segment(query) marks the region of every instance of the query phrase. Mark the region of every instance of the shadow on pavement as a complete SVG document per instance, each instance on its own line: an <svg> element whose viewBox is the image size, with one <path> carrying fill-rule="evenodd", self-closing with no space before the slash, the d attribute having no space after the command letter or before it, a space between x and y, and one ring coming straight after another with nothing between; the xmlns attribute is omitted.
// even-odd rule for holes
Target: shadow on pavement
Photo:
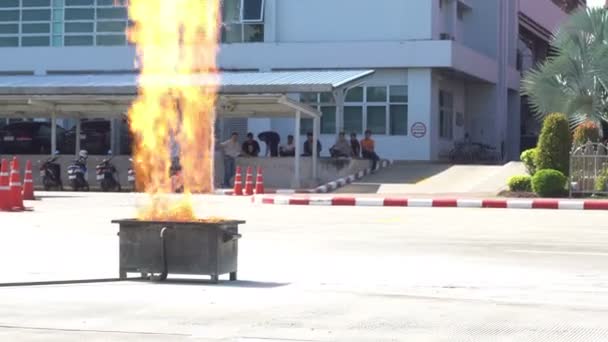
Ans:
<svg viewBox="0 0 608 342"><path fill-rule="evenodd" d="M290 283L263 282L253 281L235 281L221 280L217 284L205 279L168 279L164 281L155 281L140 279L142 280L137 279L136 282L144 282L148 283L152 285L183 285L187 286L198 285L211 285L215 287L223 287L246 288L274 288L286 286L290 285Z"/></svg>

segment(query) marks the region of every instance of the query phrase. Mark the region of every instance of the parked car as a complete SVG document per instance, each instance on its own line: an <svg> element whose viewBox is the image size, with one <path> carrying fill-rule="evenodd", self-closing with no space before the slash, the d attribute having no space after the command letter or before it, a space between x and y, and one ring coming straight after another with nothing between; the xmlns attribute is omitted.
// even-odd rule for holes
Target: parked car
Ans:
<svg viewBox="0 0 608 342"><path fill-rule="evenodd" d="M0 154L51 154L51 124L47 122L21 121L12 123L5 126L0 130ZM61 151L62 149L65 131L62 127L56 125L56 136L57 148Z"/></svg>
<svg viewBox="0 0 608 342"><path fill-rule="evenodd" d="M89 120L81 122L81 143L80 148L89 151L90 154L97 155L105 155L111 148L111 124L109 120ZM130 151L130 138L128 128L122 128L120 133L121 145L121 150L122 154L128 154ZM75 142L76 128L74 127L65 132L65 146L68 151L75 151Z"/></svg>

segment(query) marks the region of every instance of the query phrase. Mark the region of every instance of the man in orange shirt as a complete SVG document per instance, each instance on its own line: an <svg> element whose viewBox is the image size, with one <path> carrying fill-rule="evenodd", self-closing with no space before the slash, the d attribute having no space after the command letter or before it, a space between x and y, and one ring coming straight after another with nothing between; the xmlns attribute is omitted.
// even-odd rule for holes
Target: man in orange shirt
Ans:
<svg viewBox="0 0 608 342"><path fill-rule="evenodd" d="M375 143L373 139L371 139L372 132L369 129L365 131L365 138L361 142L361 149L362 157L366 159L372 159L372 172L376 171L377 163L380 158L375 152Z"/></svg>

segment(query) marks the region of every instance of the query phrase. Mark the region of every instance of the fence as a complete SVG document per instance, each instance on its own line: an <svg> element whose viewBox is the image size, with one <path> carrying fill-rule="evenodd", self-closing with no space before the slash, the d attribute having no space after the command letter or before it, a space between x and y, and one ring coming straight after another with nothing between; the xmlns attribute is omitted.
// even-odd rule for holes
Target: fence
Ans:
<svg viewBox="0 0 608 342"><path fill-rule="evenodd" d="M570 191L570 196L577 195L608 195L608 145L597 143L588 142L588 143L574 147L570 155L570 181L569 185Z"/></svg>

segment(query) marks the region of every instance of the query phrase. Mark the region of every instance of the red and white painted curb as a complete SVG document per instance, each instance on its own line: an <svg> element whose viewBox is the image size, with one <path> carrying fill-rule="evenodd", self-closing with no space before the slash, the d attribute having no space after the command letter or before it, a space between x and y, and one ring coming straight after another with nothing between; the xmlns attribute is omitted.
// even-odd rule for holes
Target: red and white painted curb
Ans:
<svg viewBox="0 0 608 342"><path fill-rule="evenodd" d="M356 206L379 207L430 207L453 208L475 208L530 209L595 210L608 210L608 200L573 200L551 199L446 199L393 198L373 197L322 197L272 196L254 196L251 202L259 204L288 205L333 206Z"/></svg>
<svg viewBox="0 0 608 342"><path fill-rule="evenodd" d="M317 193L327 193L333 191L346 185L352 183L356 180L360 179L369 174L373 172L371 168L366 169L358 172L358 173L350 175L346 177L340 178L335 181L329 182L314 189L310 192ZM378 162L378 170L385 168L392 165L393 161L389 160L382 160Z"/></svg>

